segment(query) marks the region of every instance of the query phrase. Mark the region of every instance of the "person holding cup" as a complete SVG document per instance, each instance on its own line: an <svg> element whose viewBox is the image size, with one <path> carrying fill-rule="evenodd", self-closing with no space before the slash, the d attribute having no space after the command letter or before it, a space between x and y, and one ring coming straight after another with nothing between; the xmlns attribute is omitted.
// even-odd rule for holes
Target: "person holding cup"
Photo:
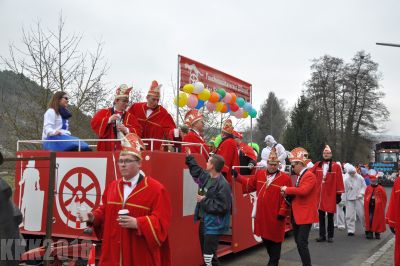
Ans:
<svg viewBox="0 0 400 266"><path fill-rule="evenodd" d="M130 133L123 137L121 153L118 162L122 178L109 183L106 187L103 196L101 206L88 214L88 224L93 226L97 235L102 241L102 250L99 265L130 265L134 266L149 265L171 265L171 261L168 236L168 231L171 219L171 204L169 195L164 186L156 180L149 176L143 176L140 172L142 156L140 151L143 146L141 139L135 133ZM77 215L83 222L83 216Z"/></svg>
<svg viewBox="0 0 400 266"><path fill-rule="evenodd" d="M116 92L113 107L99 110L94 116L91 122L92 131L101 139L122 139L125 134L134 133L140 136L142 129L136 117L130 114L125 111L129 102L129 95L132 88L127 86L126 84L121 84L116 90ZM99 141L97 145L97 151L112 151L121 150L121 143L118 141Z"/></svg>

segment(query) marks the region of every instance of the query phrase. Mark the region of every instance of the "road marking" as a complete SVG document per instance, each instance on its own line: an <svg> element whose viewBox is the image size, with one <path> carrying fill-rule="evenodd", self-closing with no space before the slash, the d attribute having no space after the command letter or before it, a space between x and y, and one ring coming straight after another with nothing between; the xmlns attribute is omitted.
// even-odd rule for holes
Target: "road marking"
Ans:
<svg viewBox="0 0 400 266"><path fill-rule="evenodd" d="M395 238L393 237L389 240L376 252L365 261L361 264L361 266L365 266L372 265L379 259L380 259L385 252L394 245Z"/></svg>

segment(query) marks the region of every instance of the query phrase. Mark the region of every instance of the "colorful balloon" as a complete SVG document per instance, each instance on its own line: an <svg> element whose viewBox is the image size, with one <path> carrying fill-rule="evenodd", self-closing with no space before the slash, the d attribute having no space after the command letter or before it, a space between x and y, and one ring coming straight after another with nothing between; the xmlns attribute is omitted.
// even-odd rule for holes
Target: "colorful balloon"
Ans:
<svg viewBox="0 0 400 266"><path fill-rule="evenodd" d="M194 89L194 85L192 84L186 84L185 86L184 84L183 90L184 92L189 93L193 93Z"/></svg>
<svg viewBox="0 0 400 266"><path fill-rule="evenodd" d="M207 101L206 106L206 107L210 112L215 111L216 107L217 106L213 103L209 101Z"/></svg>
<svg viewBox="0 0 400 266"><path fill-rule="evenodd" d="M219 101L220 95L216 92L212 92L210 95L209 100L210 102L215 103Z"/></svg>
<svg viewBox="0 0 400 266"><path fill-rule="evenodd" d="M237 97L235 93L230 93L232 98L231 97L231 101L228 103L232 104L236 103Z"/></svg>
<svg viewBox="0 0 400 266"><path fill-rule="evenodd" d="M184 92L180 92L179 95L179 103L177 97L175 97L174 102L174 104L180 106L178 107L183 107L187 104L188 98L187 94Z"/></svg>
<svg viewBox="0 0 400 266"><path fill-rule="evenodd" d="M247 118L249 115L250 114L246 111L244 112L243 113L243 118Z"/></svg>
<svg viewBox="0 0 400 266"><path fill-rule="evenodd" d="M251 118L255 118L257 115L257 111L253 108L249 111L249 115Z"/></svg>
<svg viewBox="0 0 400 266"><path fill-rule="evenodd" d="M224 102L223 105L220 111L222 113L227 113L228 111L228 107Z"/></svg>
<svg viewBox="0 0 400 266"><path fill-rule="evenodd" d="M237 103L234 103L230 105L230 107L231 111L235 112L239 110L239 105L238 107Z"/></svg>
<svg viewBox="0 0 400 266"><path fill-rule="evenodd" d="M193 94L194 92L194 94L198 94L202 92L204 89L204 84L201 82L198 81L193 84L194 86Z"/></svg>
<svg viewBox="0 0 400 266"><path fill-rule="evenodd" d="M230 93L226 93L225 97L223 98L223 102L227 103L227 104L231 102L232 98L232 97Z"/></svg>
<svg viewBox="0 0 400 266"><path fill-rule="evenodd" d="M220 112L222 109L224 105L224 103L222 102L218 102L216 103L216 107L215 111Z"/></svg>
<svg viewBox="0 0 400 266"><path fill-rule="evenodd" d="M226 93L226 91L224 89L220 88L215 91L221 96L221 100L222 99L225 97Z"/></svg>
<svg viewBox="0 0 400 266"><path fill-rule="evenodd" d="M198 99L204 101L210 100L209 99L211 94L209 90L208 89L204 89L203 91L198 94Z"/></svg>
<svg viewBox="0 0 400 266"><path fill-rule="evenodd" d="M235 117L239 119L243 117L243 110L241 109L237 110L235 113Z"/></svg>
<svg viewBox="0 0 400 266"><path fill-rule="evenodd" d="M243 107L243 109L247 111L248 113L252 108L252 107L251 103L247 102L246 102Z"/></svg>
<svg viewBox="0 0 400 266"><path fill-rule="evenodd" d="M244 106L246 102L245 102L244 98L240 97L239 96L236 100L236 104L237 103L239 107L243 107Z"/></svg>
<svg viewBox="0 0 400 266"><path fill-rule="evenodd" d="M196 107L198 103L198 101L197 96L193 94L189 94L187 101L187 106L192 109Z"/></svg>
<svg viewBox="0 0 400 266"><path fill-rule="evenodd" d="M196 107L195 108L195 109L199 109L203 107L205 103L204 101L200 100L198 100L198 103Z"/></svg>

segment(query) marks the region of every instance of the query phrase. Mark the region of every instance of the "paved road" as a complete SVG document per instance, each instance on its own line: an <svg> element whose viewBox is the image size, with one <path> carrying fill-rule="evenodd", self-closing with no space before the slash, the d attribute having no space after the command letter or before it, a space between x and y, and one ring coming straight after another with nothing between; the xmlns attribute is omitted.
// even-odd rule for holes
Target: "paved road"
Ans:
<svg viewBox="0 0 400 266"><path fill-rule="evenodd" d="M347 231L342 231L335 229L335 234L334 243L318 243L314 240L318 235L318 230L312 230L309 239L309 246L313 265L318 266L327 266L350 265L348 266L360 265L379 250L385 243L393 237L389 230L382 234L380 240L366 240L361 224L356 222L356 234L352 237L347 236ZM236 254L231 254L221 258L221 264L228 266L251 266L266 265L268 258L267 253L263 245L258 246ZM280 263L283 266L293 266L302 265L297 251L293 236L289 234L282 246L282 253ZM386 191L390 198L391 188L387 188ZM393 259L385 259L386 263ZM389 251L382 256L388 256Z"/></svg>

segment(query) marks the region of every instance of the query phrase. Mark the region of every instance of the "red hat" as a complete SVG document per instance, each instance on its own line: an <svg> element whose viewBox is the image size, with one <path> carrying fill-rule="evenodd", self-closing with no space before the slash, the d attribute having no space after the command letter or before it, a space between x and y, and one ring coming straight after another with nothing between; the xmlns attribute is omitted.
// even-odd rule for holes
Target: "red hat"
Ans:
<svg viewBox="0 0 400 266"><path fill-rule="evenodd" d="M323 151L324 152L328 152L332 153L331 149L329 145L326 145Z"/></svg>
<svg viewBox="0 0 400 266"><path fill-rule="evenodd" d="M142 159L141 154L141 149L144 149L144 144L140 138L140 137L133 133L128 133L130 134L125 135L121 142L122 149L121 151L121 155L126 154L134 155L140 159Z"/></svg>
<svg viewBox="0 0 400 266"><path fill-rule="evenodd" d="M280 161L279 160L277 154L275 146L271 151L269 155L268 160L267 162L270 163L274 163L279 164Z"/></svg>
<svg viewBox="0 0 400 266"><path fill-rule="evenodd" d="M233 135L234 129L231 119L227 119L223 124L222 129L223 132Z"/></svg>
<svg viewBox="0 0 400 266"><path fill-rule="evenodd" d="M233 134L234 138L239 138L241 141L243 139L243 135L241 133L234 130L232 134Z"/></svg>
<svg viewBox="0 0 400 266"><path fill-rule="evenodd" d="M301 147L297 147L290 152L288 157L290 162L297 162L297 161L301 162L305 165L306 165L312 160L308 159L308 151Z"/></svg>
<svg viewBox="0 0 400 266"><path fill-rule="evenodd" d="M192 127L193 124L198 121L203 119L203 115L198 110L194 109L187 112L184 119L185 124L189 127Z"/></svg>
<svg viewBox="0 0 400 266"><path fill-rule="evenodd" d="M152 96L158 99L160 98L160 89L162 85L161 84L159 85L157 81L153 80L150 88L148 92L147 96Z"/></svg>
<svg viewBox="0 0 400 266"><path fill-rule="evenodd" d="M116 90L115 99L118 99L125 98L129 99L129 94L132 89L132 87L129 87L125 84L121 84Z"/></svg>

